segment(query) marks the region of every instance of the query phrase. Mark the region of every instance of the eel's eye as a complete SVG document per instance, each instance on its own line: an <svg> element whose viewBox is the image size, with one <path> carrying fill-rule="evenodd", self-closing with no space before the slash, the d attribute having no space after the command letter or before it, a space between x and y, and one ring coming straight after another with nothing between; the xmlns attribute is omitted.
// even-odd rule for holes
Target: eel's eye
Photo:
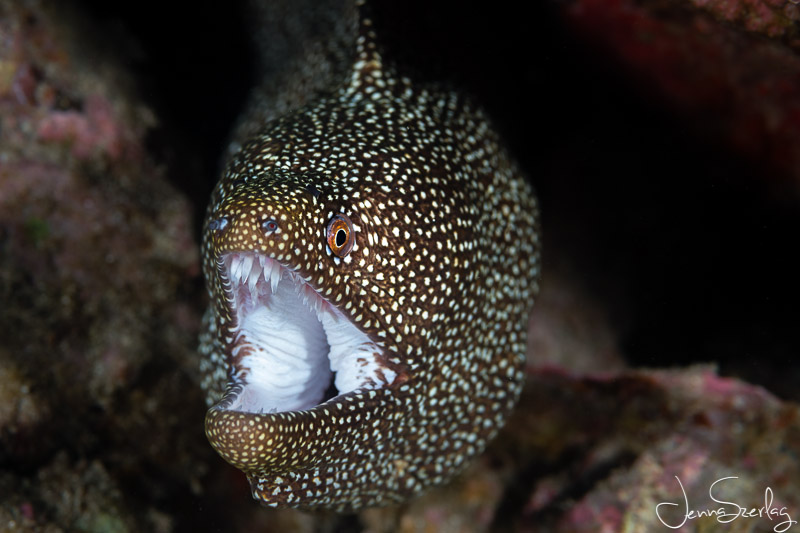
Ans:
<svg viewBox="0 0 800 533"><path fill-rule="evenodd" d="M351 220L345 214L338 214L331 219L327 227L327 242L332 252L338 257L343 258L347 256L352 249L355 242L355 234Z"/></svg>
<svg viewBox="0 0 800 533"><path fill-rule="evenodd" d="M277 221L273 219L266 219L261 223L261 227L265 234L269 234L273 233L278 230L279 226Z"/></svg>

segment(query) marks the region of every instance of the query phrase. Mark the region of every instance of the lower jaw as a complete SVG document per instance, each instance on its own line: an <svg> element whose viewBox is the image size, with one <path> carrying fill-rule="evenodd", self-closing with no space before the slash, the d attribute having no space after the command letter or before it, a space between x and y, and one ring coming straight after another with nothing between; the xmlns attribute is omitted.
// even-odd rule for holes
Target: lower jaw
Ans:
<svg viewBox="0 0 800 533"><path fill-rule="evenodd" d="M250 479L268 477L291 471L300 472L312 470L326 464L332 465L338 462L325 454L332 454L344 461L353 451L365 448L364 441L368 438L383 438L378 430L390 420L397 405L392 388L347 392L306 410L269 413L244 412L231 409L237 402L238 386L233 386L219 402L208 410L205 421L206 435L215 450L228 462L246 473Z"/></svg>

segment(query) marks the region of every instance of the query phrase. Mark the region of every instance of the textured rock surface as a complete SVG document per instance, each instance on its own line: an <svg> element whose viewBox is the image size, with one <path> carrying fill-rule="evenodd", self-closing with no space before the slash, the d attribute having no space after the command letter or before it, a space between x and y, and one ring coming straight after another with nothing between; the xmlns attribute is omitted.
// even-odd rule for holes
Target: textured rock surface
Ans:
<svg viewBox="0 0 800 533"><path fill-rule="evenodd" d="M679 478L692 510L724 509L735 531L763 531L786 521L799 519L800 495L796 490L800 467L797 461L800 407L783 403L764 390L733 379L719 377L711 367L693 367L674 371L631 371L603 377L565 375L545 371L531 375L526 400L527 409L518 411L518 417L509 424L510 454L515 458L519 505L510 522L520 531L656 531L668 524L672 527L681 523L686 510ZM739 505L748 509L764 507L767 488L773 492L773 510L786 509L787 516L735 517ZM687 532L726 527L713 516L686 520ZM715 481L728 477L738 478L723 481L714 491L717 498L731 503L723 506L709 498L709 489ZM656 515L656 506L664 501L678 506L662 506Z"/></svg>
<svg viewBox="0 0 800 533"><path fill-rule="evenodd" d="M203 469L204 447L201 422L184 417L181 410L194 404L201 413L203 405L190 377L197 324L197 308L186 295L199 272L197 248L191 230L191 207L165 180L165 168L147 152L144 135L155 123L154 114L134 97L132 81L98 43L82 38L82 20L34 1L0 4L0 265L0 398L0 480L2 500L2 529L109 531L169 530L172 519L157 508L172 486L190 493ZM131 491L149 494L148 498L128 498Z"/></svg>

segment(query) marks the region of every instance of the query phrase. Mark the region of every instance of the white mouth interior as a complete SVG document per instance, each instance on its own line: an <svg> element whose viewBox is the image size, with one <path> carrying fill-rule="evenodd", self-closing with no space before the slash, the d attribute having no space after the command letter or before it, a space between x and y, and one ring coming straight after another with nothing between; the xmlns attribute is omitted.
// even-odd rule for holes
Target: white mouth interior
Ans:
<svg viewBox="0 0 800 533"><path fill-rule="evenodd" d="M269 413L309 409L334 396L361 389L376 389L392 382L396 374L380 363L381 350L337 309L322 297L299 276L269 257L256 253L229 253L223 259L226 277L230 280L236 324L232 351L234 368L232 378L240 391L228 409L256 413ZM336 391L332 393L329 388L333 381Z"/></svg>

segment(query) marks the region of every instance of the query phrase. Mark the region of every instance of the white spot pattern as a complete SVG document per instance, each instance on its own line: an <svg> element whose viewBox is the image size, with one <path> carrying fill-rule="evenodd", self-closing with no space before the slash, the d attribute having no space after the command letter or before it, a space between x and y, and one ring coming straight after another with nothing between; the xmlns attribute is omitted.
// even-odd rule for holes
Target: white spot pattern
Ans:
<svg viewBox="0 0 800 533"><path fill-rule="evenodd" d="M369 21L362 20L357 57L347 84L328 95L269 124L231 160L212 197L204 232L204 269L212 302L201 341L202 367L211 408L205 422L210 443L225 459L248 474L254 497L266 505L346 510L399 501L452 477L495 436L516 401L522 388L528 314L538 290L540 248L537 205L532 191L500 143L484 114L463 96L432 86L418 86L390 71L376 51ZM238 326L223 256L241 251L267 255L303 279L380 349L380 364L396 378L385 387L349 392L307 410L261 414L226 410L242 387L228 378L238 370L232 352ZM354 222L355 246L343 260L335 256L326 243L326 224L339 212ZM280 230L264 233L263 221L276 220Z"/></svg>

